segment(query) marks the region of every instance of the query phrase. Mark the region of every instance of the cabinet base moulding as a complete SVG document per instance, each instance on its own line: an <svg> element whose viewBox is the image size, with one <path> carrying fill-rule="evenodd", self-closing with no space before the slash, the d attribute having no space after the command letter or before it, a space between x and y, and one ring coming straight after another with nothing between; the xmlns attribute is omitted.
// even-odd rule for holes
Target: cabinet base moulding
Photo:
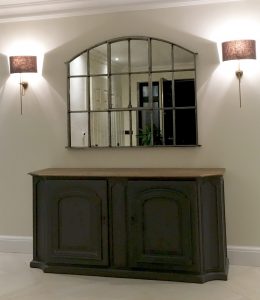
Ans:
<svg viewBox="0 0 260 300"><path fill-rule="evenodd" d="M97 276L108 277L127 278L138 279L157 280L170 281L183 282L200 283L204 283L208 281L217 280L227 280L228 269L229 267L228 262L224 272L211 272L204 274L186 274L182 272L163 272L141 271L118 269L113 269L89 268L77 266L57 265L48 265L41 262L35 261L31 261L30 266L33 268L37 268L41 269L44 273L67 274L82 275Z"/></svg>

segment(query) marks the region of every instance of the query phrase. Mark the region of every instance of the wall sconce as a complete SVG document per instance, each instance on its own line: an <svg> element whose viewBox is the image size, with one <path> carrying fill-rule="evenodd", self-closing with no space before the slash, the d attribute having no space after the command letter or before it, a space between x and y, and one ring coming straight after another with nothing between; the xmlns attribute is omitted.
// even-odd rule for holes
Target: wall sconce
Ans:
<svg viewBox="0 0 260 300"><path fill-rule="evenodd" d="M28 87L28 82L22 81L22 78L21 73L26 73L37 72L37 57L35 56L10 56L10 73L20 73L20 94L21 112L22 115L22 98L25 94L25 92Z"/></svg>
<svg viewBox="0 0 260 300"><path fill-rule="evenodd" d="M238 60L238 69L235 73L239 81L239 91L240 109L241 107L241 79L243 75L243 71L241 70L240 69L240 59L256 59L256 44L255 40L232 40L234 41L230 41L224 42L222 44L222 53L223 61L232 60Z"/></svg>

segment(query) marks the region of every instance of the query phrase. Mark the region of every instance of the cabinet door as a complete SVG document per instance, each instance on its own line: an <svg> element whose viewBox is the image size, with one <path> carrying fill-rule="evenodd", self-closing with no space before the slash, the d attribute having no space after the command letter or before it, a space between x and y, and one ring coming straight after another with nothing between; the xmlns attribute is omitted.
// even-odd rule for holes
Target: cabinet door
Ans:
<svg viewBox="0 0 260 300"><path fill-rule="evenodd" d="M42 180L37 185L37 214L38 218L37 223L37 233L38 255L43 256L43 260L49 263L81 264L84 265L108 265L108 232L107 209L107 185L105 180L56 180Z"/></svg>
<svg viewBox="0 0 260 300"><path fill-rule="evenodd" d="M162 181L131 181L128 185L128 202L129 244L129 259L131 267L138 268L159 269L163 270L176 269L186 269L194 267L195 261L195 252L193 249L193 243L194 237L192 233L192 213L192 208L196 203L196 186L194 182Z"/></svg>

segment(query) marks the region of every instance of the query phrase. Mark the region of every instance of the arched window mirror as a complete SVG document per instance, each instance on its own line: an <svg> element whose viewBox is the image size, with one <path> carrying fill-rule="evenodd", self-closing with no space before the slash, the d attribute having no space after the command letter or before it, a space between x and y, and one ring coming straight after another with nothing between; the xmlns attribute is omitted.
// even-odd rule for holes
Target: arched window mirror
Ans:
<svg viewBox="0 0 260 300"><path fill-rule="evenodd" d="M68 147L74 148L95 147L132 147L194 146L198 145L197 132L196 78L196 53L170 42L150 37L124 37L107 41L88 49L74 57L67 63L68 69Z"/></svg>

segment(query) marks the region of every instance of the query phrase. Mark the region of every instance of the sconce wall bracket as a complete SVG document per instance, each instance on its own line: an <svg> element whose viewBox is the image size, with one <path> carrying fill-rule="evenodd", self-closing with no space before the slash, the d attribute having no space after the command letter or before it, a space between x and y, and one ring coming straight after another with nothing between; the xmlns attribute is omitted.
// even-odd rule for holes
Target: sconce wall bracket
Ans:
<svg viewBox="0 0 260 300"><path fill-rule="evenodd" d="M240 80L241 79L243 75L243 71L241 70L237 70L235 73L237 78Z"/></svg>
<svg viewBox="0 0 260 300"><path fill-rule="evenodd" d="M21 88L21 93L23 97L25 94L26 89L27 89L29 84L27 83L29 82L22 81L19 83Z"/></svg>

